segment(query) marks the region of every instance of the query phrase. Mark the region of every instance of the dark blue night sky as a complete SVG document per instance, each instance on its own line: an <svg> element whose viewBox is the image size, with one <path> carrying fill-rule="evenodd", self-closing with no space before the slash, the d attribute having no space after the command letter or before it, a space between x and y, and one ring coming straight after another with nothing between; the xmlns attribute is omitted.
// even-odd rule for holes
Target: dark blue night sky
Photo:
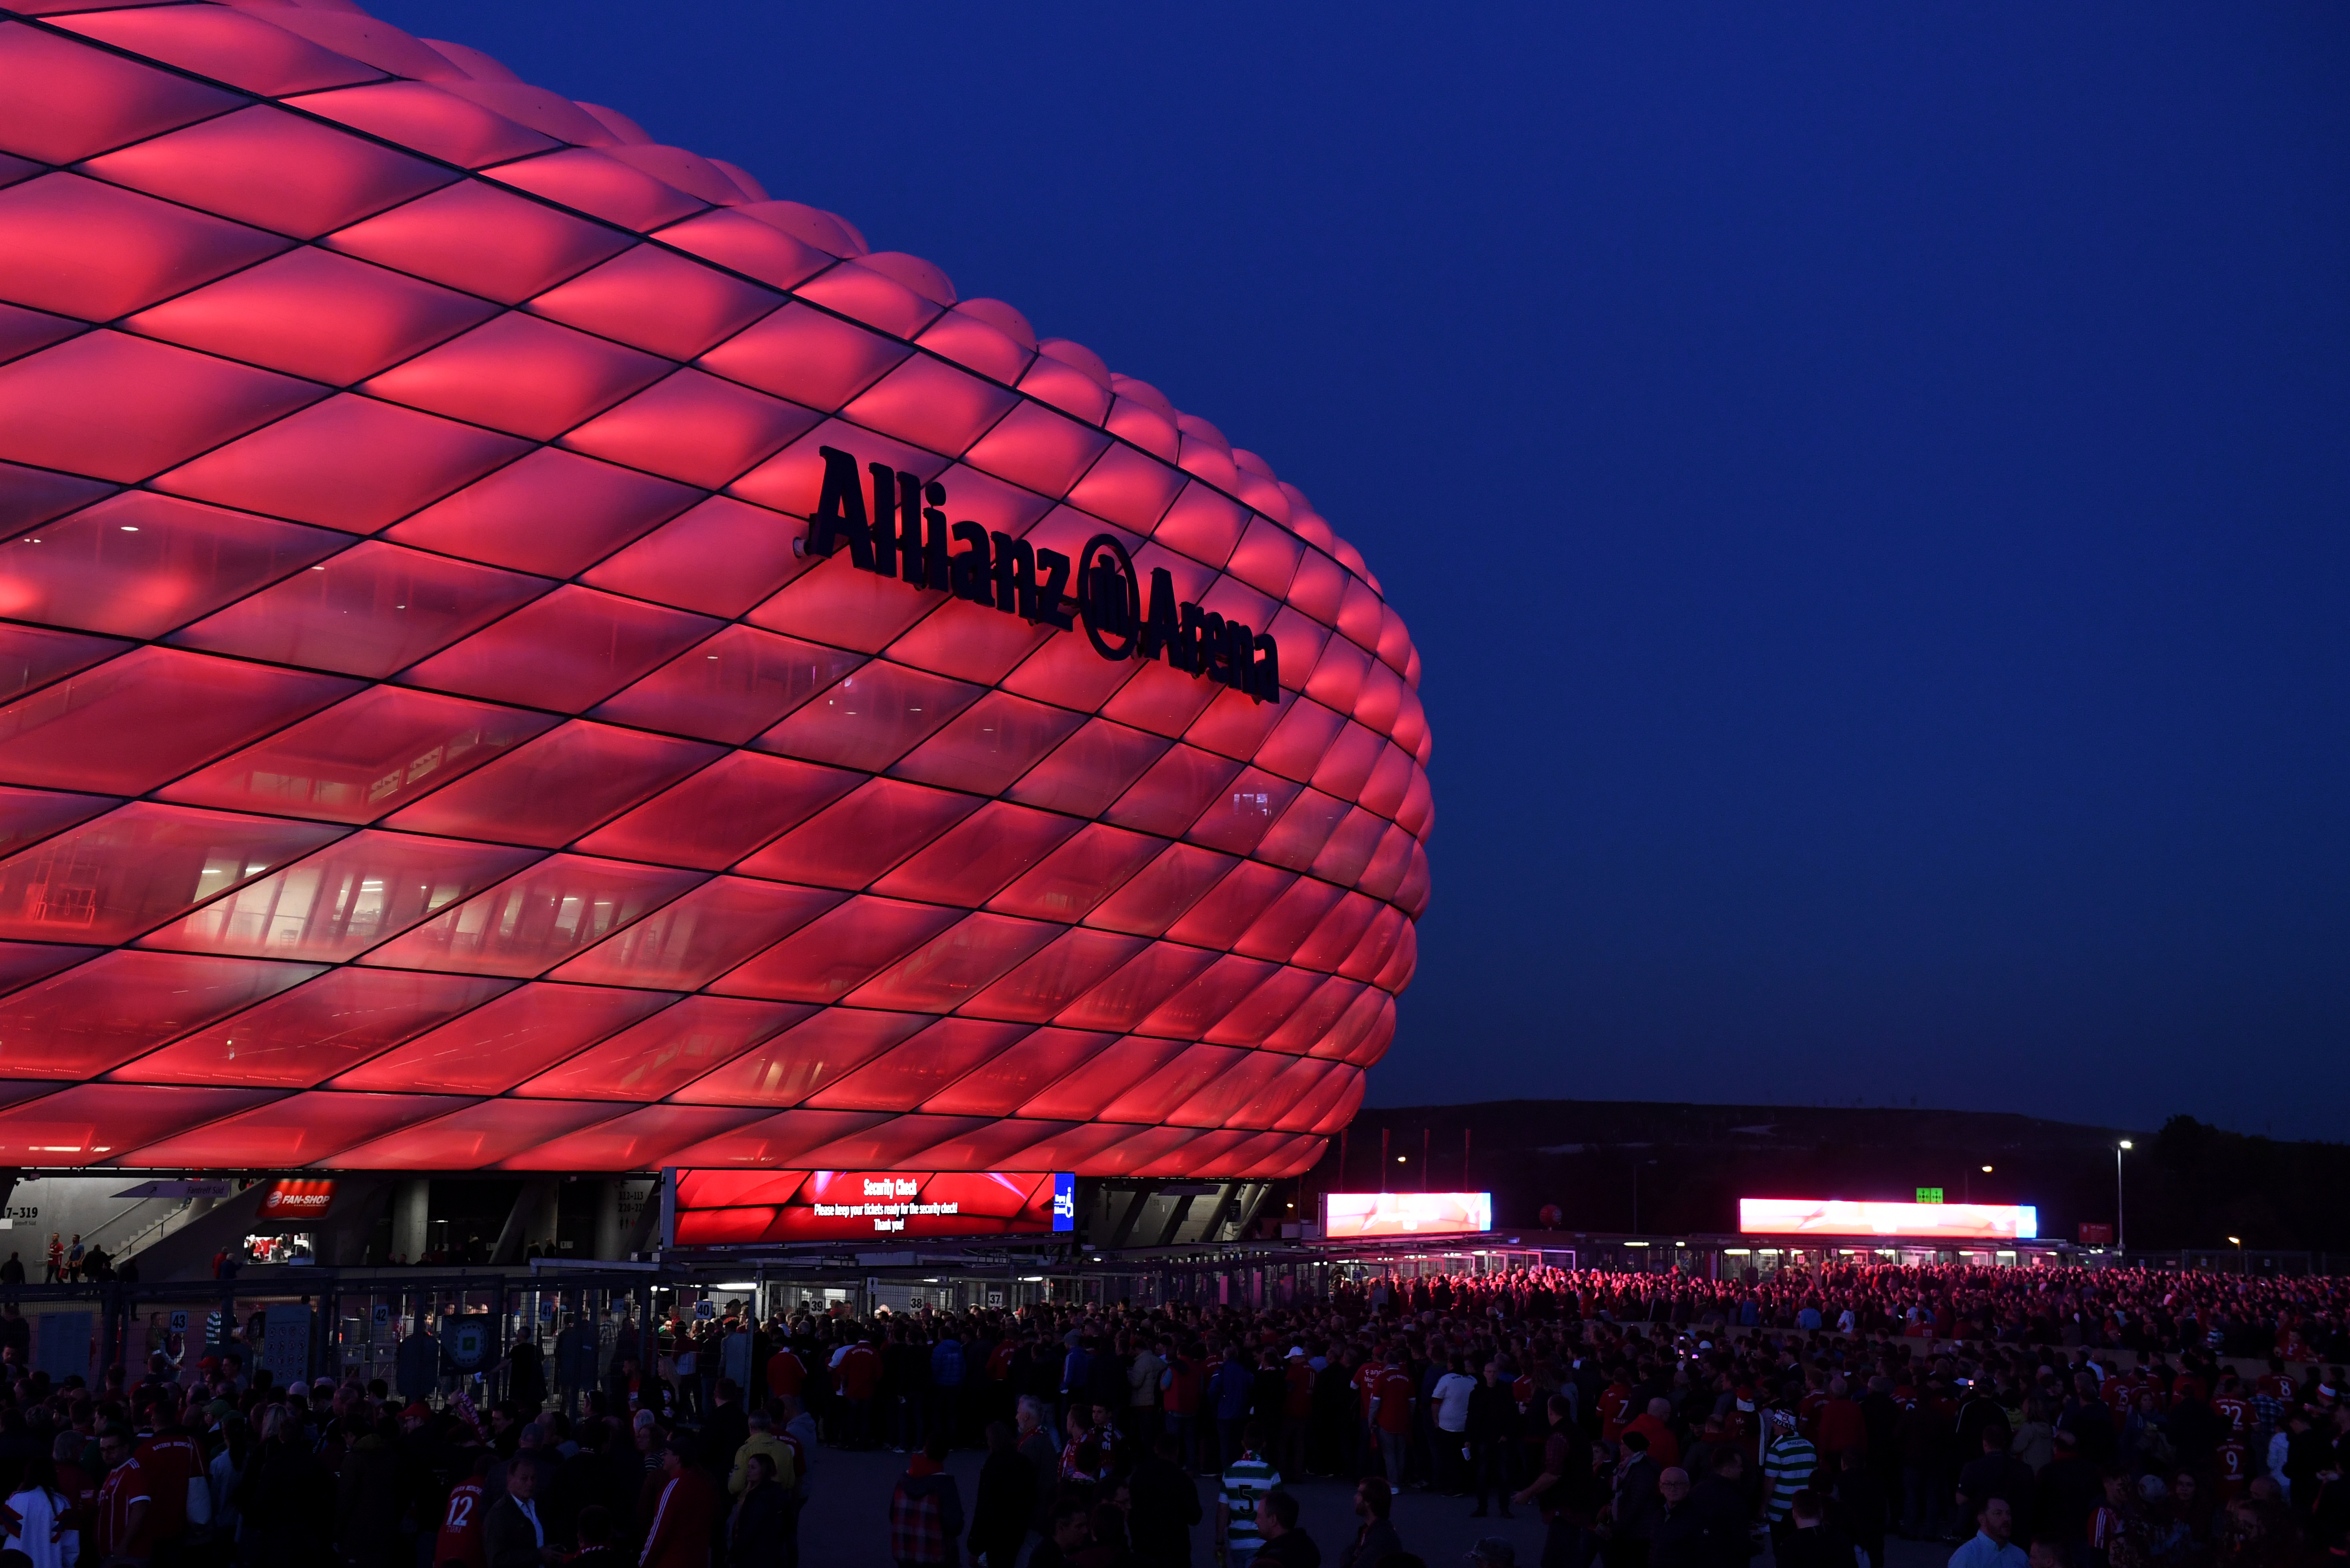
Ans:
<svg viewBox="0 0 2350 1568"><path fill-rule="evenodd" d="M2326 6L1367 7L379 2L389 21L490 50L532 81L622 109L659 139L743 164L778 194L825 206L1149 382L1267 459L1367 554L1424 650L1439 825L1419 971L1374 1104L1534 1096L1947 1105L2146 1126L2174 1111L2277 1135L2350 1137L2350 13Z"/></svg>

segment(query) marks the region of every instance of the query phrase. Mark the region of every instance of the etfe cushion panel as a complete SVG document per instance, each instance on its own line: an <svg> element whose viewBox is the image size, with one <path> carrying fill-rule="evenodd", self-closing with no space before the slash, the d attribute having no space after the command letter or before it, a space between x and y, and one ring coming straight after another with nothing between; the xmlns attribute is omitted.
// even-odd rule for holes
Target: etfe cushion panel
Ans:
<svg viewBox="0 0 2350 1568"><path fill-rule="evenodd" d="M427 47L348 7L263 13L197 2L0 23L0 1160L32 1165L564 1170L791 1161L1271 1178L1302 1171L1353 1109L1392 1031L1428 890L1428 731L1409 631L1358 556L1262 458L999 301L964 301L931 263L868 250L852 225L513 75L462 46ZM1222 619L1259 640L1199 660L1098 649L1088 543L1105 536L1189 606L1177 652ZM886 573L816 536L827 504L887 545ZM975 533L1003 562L952 591L928 573Z"/></svg>

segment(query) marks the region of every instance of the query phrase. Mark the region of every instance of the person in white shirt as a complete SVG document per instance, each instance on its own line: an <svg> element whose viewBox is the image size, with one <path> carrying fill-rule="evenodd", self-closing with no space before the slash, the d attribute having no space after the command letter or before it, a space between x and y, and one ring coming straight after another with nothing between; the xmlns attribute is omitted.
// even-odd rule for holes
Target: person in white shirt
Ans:
<svg viewBox="0 0 2350 1568"><path fill-rule="evenodd" d="M1978 1512L1979 1533L1958 1548L1949 1560L1950 1568L2030 1568L2027 1554L2012 1542L2012 1513L2009 1501L1994 1495L1982 1501Z"/></svg>
<svg viewBox="0 0 2350 1568"><path fill-rule="evenodd" d="M1466 1431L1471 1398L1478 1386L1476 1379L1467 1374L1465 1356L1455 1353L1451 1358L1449 1371L1436 1382L1430 1393L1439 1436L1437 1445L1440 1471L1448 1492L1459 1496L1464 1489L1463 1480Z"/></svg>
<svg viewBox="0 0 2350 1568"><path fill-rule="evenodd" d="M5 1548L25 1553L35 1568L73 1568L79 1555L79 1534L66 1524L69 1504L57 1489L54 1460L36 1455L26 1459L20 1489L5 1500Z"/></svg>
<svg viewBox="0 0 2350 1568"><path fill-rule="evenodd" d="M1137 1345L1128 1374L1130 1407L1139 1439L1147 1448L1157 1437L1157 1410L1159 1401L1160 1379L1166 1365L1148 1342Z"/></svg>

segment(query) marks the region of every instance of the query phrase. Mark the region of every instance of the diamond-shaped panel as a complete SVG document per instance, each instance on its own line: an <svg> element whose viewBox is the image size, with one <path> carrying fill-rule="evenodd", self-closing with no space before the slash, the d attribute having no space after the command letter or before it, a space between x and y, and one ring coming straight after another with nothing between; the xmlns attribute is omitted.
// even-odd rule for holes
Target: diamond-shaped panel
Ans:
<svg viewBox="0 0 2350 1568"><path fill-rule="evenodd" d="M1302 1170L1357 1106L1414 965L1432 817L1418 651L1359 556L1260 456L998 301L965 300L931 263L868 250L852 227L452 47L428 47L345 8L261 12L195 3L0 24L0 1021L11 1054L0 1154L9 1163L584 1170L806 1160L1267 1178ZM1138 627L1123 615L1104 536L1132 562Z"/></svg>

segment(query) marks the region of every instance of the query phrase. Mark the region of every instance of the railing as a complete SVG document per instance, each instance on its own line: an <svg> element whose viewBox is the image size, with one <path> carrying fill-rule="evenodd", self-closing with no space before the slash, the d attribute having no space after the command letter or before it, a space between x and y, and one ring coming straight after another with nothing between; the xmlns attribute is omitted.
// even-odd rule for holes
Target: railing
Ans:
<svg viewBox="0 0 2350 1568"><path fill-rule="evenodd" d="M113 1254L117 1265L132 1259L143 1246L166 1239L176 1231L212 1212L212 1205L198 1210L192 1199L183 1199L177 1209L169 1210L147 1226L123 1240ZM90 1233L88 1240L94 1242L110 1219Z"/></svg>
<svg viewBox="0 0 2350 1568"><path fill-rule="evenodd" d="M346 1344L364 1344L370 1362L378 1359L375 1309L384 1307L394 1325L420 1318L437 1325L451 1314L484 1318L500 1340L510 1314L520 1310L537 1338L549 1332L538 1326L558 1318L543 1302L567 1312L592 1300L598 1312L624 1308L639 1324L651 1321L654 1290L696 1282L687 1271L657 1268L648 1272L622 1267L538 1273L520 1268L341 1270L308 1266L241 1270L224 1280L0 1285L0 1304L24 1312L36 1340L35 1363L57 1376L77 1372L95 1381L106 1366L140 1365L140 1319L166 1310L180 1318L170 1329L198 1355L207 1317L217 1307L241 1331L244 1314L294 1312L291 1344L280 1343L275 1321L261 1340L247 1340L242 1347L249 1367L276 1362L280 1378L341 1372L347 1365ZM464 1375L488 1380L494 1398L505 1366L494 1355L489 1365L463 1368ZM54 1332L74 1335L53 1349L39 1337ZM165 1217L153 1230L194 1218L183 1210Z"/></svg>

